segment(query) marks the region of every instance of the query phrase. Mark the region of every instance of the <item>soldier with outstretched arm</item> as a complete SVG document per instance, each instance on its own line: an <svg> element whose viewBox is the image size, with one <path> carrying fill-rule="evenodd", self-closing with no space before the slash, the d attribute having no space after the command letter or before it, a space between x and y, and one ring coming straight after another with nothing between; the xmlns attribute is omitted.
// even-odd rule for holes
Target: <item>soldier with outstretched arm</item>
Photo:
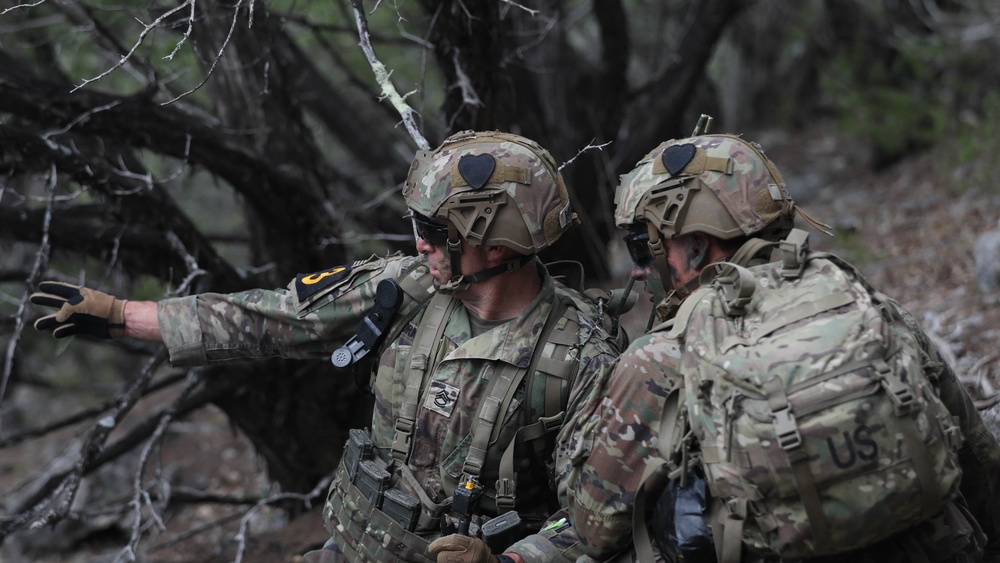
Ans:
<svg viewBox="0 0 1000 563"><path fill-rule="evenodd" d="M588 555L597 560L633 561L874 563L1000 561L1000 450L957 377L909 313L896 302L873 289L855 269L835 256L808 250L808 234L792 227L796 212L823 230L794 203L777 168L756 144L731 135L706 135L696 129L696 136L667 141L650 152L620 183L616 197L615 223L624 230L634 262L633 275L655 289L657 277L667 291L658 305L659 325L633 341L561 433L557 456L560 480L568 490L570 518Z"/></svg>
<svg viewBox="0 0 1000 563"><path fill-rule="evenodd" d="M60 337L78 333L107 338L129 337L165 342L173 364L186 366L267 357L332 357L334 364L347 367L366 356L376 359L370 378L375 408L370 428L352 429L322 514L331 537L323 549L307 553L305 561L446 561L471 563L573 561L580 552L575 532L565 519L565 490L553 489L552 456L556 433L618 351L618 343L603 329L601 312L592 302L556 281L535 256L578 221L552 156L534 141L508 133L467 131L450 136L436 151L418 151L403 190L417 236L417 255L376 257L297 277L284 289L196 295L153 302L120 300L96 290L44 281L31 301L60 310L37 321L36 327Z"/></svg>

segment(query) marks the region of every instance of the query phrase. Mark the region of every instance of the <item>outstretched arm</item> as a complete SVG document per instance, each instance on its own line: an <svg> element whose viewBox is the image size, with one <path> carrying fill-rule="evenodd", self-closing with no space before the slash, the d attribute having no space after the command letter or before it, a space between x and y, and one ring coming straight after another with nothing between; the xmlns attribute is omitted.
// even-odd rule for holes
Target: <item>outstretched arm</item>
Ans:
<svg viewBox="0 0 1000 563"><path fill-rule="evenodd" d="M157 303L152 301L128 301L124 307L125 336L138 339L162 342L163 340L157 317Z"/></svg>

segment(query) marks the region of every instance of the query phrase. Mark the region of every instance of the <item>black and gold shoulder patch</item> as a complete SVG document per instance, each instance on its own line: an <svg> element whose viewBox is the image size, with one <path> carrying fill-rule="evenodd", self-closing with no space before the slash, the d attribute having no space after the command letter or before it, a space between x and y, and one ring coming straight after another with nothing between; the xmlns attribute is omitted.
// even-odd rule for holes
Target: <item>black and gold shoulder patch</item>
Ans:
<svg viewBox="0 0 1000 563"><path fill-rule="evenodd" d="M295 287L298 300L301 303L308 301L310 297L330 286L346 278L352 270L353 264L349 264L314 273L297 275L295 282Z"/></svg>

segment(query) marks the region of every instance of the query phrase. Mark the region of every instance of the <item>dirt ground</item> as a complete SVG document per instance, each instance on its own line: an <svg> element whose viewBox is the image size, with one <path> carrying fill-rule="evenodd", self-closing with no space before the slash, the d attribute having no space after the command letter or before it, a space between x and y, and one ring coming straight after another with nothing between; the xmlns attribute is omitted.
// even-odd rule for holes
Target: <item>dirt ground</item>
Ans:
<svg viewBox="0 0 1000 563"><path fill-rule="evenodd" d="M997 342L1000 331L1000 307L995 296L983 296L976 287L973 246L979 234L997 229L1000 216L1000 191L991 186L967 186L962 176L970 171L943 167L941 152L926 152L875 173L867 165L867 150L821 129L798 135L767 134L757 138L781 168L793 195L808 214L837 228L838 238L830 239L813 231L813 248L832 251L855 263L873 285L896 299L913 312L958 368L975 399L991 396L1000 388ZM232 504L247 496L275 493L249 443L228 425L221 412L206 408L196 416L171 425L160 456L161 479L177 492L185 489L214 491L227 496L227 502L185 504L158 512L162 525L141 542L137 561L203 563L241 560L245 562L296 562L305 551L319 546L326 538L318 506L289 521L280 510L264 507L245 517L252 503ZM133 521L112 516L62 524L54 533L21 533L9 538L0 550L0 562L102 562L134 560L121 547L128 544ZM0 490L11 491L29 472L45 470L32 464L37 457L52 458L52 453L15 448L0 451ZM100 482L118 483L116 494L127 494L134 474L99 475L83 494L97 496ZM650 306L643 299L626 321L633 335L642 329ZM50 437L51 448L71 448L81 431L70 429ZM246 534L239 533L245 521Z"/></svg>

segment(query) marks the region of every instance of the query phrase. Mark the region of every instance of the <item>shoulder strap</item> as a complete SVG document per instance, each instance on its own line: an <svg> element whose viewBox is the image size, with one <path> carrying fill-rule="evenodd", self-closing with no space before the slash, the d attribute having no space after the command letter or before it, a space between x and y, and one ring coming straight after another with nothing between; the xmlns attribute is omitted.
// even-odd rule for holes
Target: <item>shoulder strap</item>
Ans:
<svg viewBox="0 0 1000 563"><path fill-rule="evenodd" d="M419 398L430 367L436 364L437 356L440 350L440 343L447 321L451 316L459 303L457 299L441 293L435 293L426 307L426 311L414 337L409 363L405 368L403 379L406 386L399 417L395 420L395 432L392 445L392 456L396 460L404 464L409 455L412 443L412 436L419 404Z"/></svg>
<svg viewBox="0 0 1000 563"><path fill-rule="evenodd" d="M687 325L695 306L700 300L703 293L709 291L715 291L709 286L702 286L682 301L676 314L669 324L665 323L661 327L668 330L668 338L676 339L682 336L687 329Z"/></svg>
<svg viewBox="0 0 1000 563"><path fill-rule="evenodd" d="M539 372L546 376L543 408L535 411L540 419L562 415L564 409L564 391L568 389L572 379L575 375L578 358L570 356L570 351L578 345L580 325L577 309L573 305L573 299L556 291L552 311L542 330L530 363L527 369L530 386ZM566 321L564 326L557 330L556 326L564 317Z"/></svg>
<svg viewBox="0 0 1000 563"><path fill-rule="evenodd" d="M535 373L541 372L546 375L543 406L535 421L518 429L502 455L496 485L497 512L503 514L515 506L516 482L514 453L518 444L536 440L561 425L564 415L563 392L574 375L575 359L569 359L569 351L578 341L579 322L575 312L567 317L572 300L556 291L552 308L534 348L529 365L525 369L506 364L493 374L487 390L487 397L481 405L472 433L472 440L463 471L471 477L477 477L482 470L489 444L497 439L501 428L496 422L507 411L517 389L527 375L529 394ZM565 316L568 321L562 329L556 331L555 326ZM530 414L534 406L529 396L525 407Z"/></svg>
<svg viewBox="0 0 1000 563"><path fill-rule="evenodd" d="M638 561L654 561L655 557L646 521L646 507L648 495L660 489L662 479L653 480L652 477L661 474L660 468L669 463L668 459L680 438L678 431L682 436L684 429L677 424L680 418L680 406L684 400L684 389L680 386L669 393L662 409L658 432L658 445L661 453L646 466L635 499L632 518L633 522L633 542Z"/></svg>
<svg viewBox="0 0 1000 563"><path fill-rule="evenodd" d="M651 492L652 476L658 474L661 467L668 462L662 458L654 458L646 467L641 481L641 485L635 496L632 519L633 541L637 561L656 561L651 538L648 529L646 519L646 510L647 498Z"/></svg>
<svg viewBox="0 0 1000 563"><path fill-rule="evenodd" d="M423 263L420 261L416 261L413 265L403 271L397 280L404 293L418 303L426 301L435 293L433 287L433 278L427 271L422 274L417 272L417 268Z"/></svg>

